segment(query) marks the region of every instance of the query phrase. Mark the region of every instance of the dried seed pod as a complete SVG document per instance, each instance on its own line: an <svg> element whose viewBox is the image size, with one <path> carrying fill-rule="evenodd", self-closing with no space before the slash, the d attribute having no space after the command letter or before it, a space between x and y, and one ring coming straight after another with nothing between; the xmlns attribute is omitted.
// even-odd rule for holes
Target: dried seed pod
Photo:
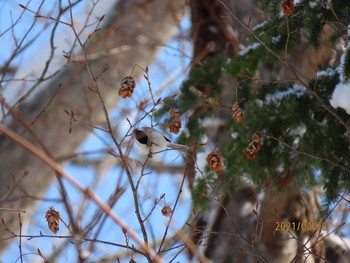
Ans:
<svg viewBox="0 0 350 263"><path fill-rule="evenodd" d="M179 133L182 126L181 121L181 117L179 111L175 109L171 109L173 110L170 110L170 116L174 118L174 121L169 125L169 129L171 133L177 134Z"/></svg>
<svg viewBox="0 0 350 263"><path fill-rule="evenodd" d="M293 14L294 10L294 0L283 0L282 5L282 11L285 16L289 16Z"/></svg>
<svg viewBox="0 0 350 263"><path fill-rule="evenodd" d="M255 157L257 153L257 151L253 149L248 147L245 151L245 155L249 160L253 160Z"/></svg>
<svg viewBox="0 0 350 263"><path fill-rule="evenodd" d="M169 113L170 113L170 116L174 118L176 120L182 119L181 118L179 111L175 109L171 109Z"/></svg>
<svg viewBox="0 0 350 263"><path fill-rule="evenodd" d="M173 211L171 207L167 205L163 207L161 211L161 212L163 216L170 217Z"/></svg>
<svg viewBox="0 0 350 263"><path fill-rule="evenodd" d="M171 132L175 134L178 134L180 132L181 126L181 122L175 120L175 121L172 122L169 126L170 133Z"/></svg>
<svg viewBox="0 0 350 263"><path fill-rule="evenodd" d="M59 212L55 210L51 207L47 211L45 217L48 223L48 226L51 231L56 234L59 229L59 223L60 217Z"/></svg>
<svg viewBox="0 0 350 263"><path fill-rule="evenodd" d="M231 111L231 115L233 119L237 122L241 122L245 119L243 111L239 106L237 102L235 102L232 106Z"/></svg>
<svg viewBox="0 0 350 263"><path fill-rule="evenodd" d="M210 170L215 171L221 171L222 169L222 161L221 154L218 152L213 152L207 155L209 156L206 157L206 161L210 169Z"/></svg>
<svg viewBox="0 0 350 263"><path fill-rule="evenodd" d="M253 145L255 146L257 151L259 151L261 147L262 144L260 138L257 136L259 135L253 134L250 141L249 145Z"/></svg>
<svg viewBox="0 0 350 263"><path fill-rule="evenodd" d="M134 79L130 76L126 76L128 77L124 77L121 82L121 86L118 93L122 98L126 98L131 97L131 96L133 93L136 85Z"/></svg>
<svg viewBox="0 0 350 263"><path fill-rule="evenodd" d="M260 149L262 144L258 135L254 134L253 134L248 145L248 146L245 151L245 155L249 160L253 160L255 157L257 153Z"/></svg>

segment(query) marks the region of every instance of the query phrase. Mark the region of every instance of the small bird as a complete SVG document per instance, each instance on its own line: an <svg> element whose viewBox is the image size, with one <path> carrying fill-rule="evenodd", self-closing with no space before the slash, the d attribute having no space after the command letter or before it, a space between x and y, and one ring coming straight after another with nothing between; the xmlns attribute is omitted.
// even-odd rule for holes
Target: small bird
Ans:
<svg viewBox="0 0 350 263"><path fill-rule="evenodd" d="M185 151L189 148L188 147L183 145L173 143L166 137L160 132L150 127L142 127L139 129L134 129L133 133L135 134L135 137L138 145L151 156L153 152L154 153L159 152L168 148L174 149L180 151Z"/></svg>

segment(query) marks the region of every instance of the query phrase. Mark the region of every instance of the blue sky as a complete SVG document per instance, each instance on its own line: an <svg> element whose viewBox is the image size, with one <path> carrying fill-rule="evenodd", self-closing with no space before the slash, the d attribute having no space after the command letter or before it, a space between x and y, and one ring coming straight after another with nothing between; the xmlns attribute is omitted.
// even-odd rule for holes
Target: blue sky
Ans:
<svg viewBox="0 0 350 263"><path fill-rule="evenodd" d="M186 68L189 64L191 53L190 43L173 40L165 46L157 61L151 65L141 65L144 67L149 66L149 75L154 91L162 89L161 98L178 92L178 88L186 74ZM166 204L172 206L176 198L179 188L179 182L182 177L182 173L176 174L158 173L150 169L150 174L142 180L139 195L144 200L142 205L146 214L152 207L154 200L164 194L166 202L161 201L152 214L150 220L156 239L161 237L168 219L160 214L160 210ZM26 11L22 16L23 9L17 4L27 5L35 11L41 1L32 1L23 2L17 1L0 1L0 44L1 48L0 59L1 65L9 59L15 48L15 42L20 40L23 35L27 33L33 22L33 15ZM11 64L18 68L15 78L35 79L35 74L41 70L48 56L49 48L49 35L52 27L46 27L44 20L38 22L29 33L27 41L34 40L30 46L13 59ZM89 187L95 186L94 190L103 200L107 200L114 191L119 177L122 172L116 161L101 177L92 166L86 166L75 163L67 163L65 167L66 171L83 185ZM69 223L63 206L54 201L60 197L58 186L55 182L44 197L48 201L40 202L35 214L24 233L30 235L37 235L41 232L45 235L52 235L45 220L45 211L52 206L60 212L62 219ZM147 89L147 82L142 79L137 81L137 88L133 97L129 100L120 100L111 114L111 118L115 121L115 128L125 132L127 123L120 113L123 109L131 113L128 118L133 121L136 115L135 108ZM37 248L46 256L65 243L65 239L51 238L39 238L28 241L24 240L23 251L25 262L38 262L38 256L30 253ZM133 206L132 196L125 175L120 184L127 189L115 206L114 211L136 231L139 232ZM182 226L189 215L191 205L189 192L185 189L181 196L178 208L175 212L170 234ZM81 224L88 223L94 215L96 206L88 203L77 190L68 184L66 185L70 200L76 210L88 204ZM61 53L70 45L68 29L63 26L59 26L55 44L57 49L52 71L65 61ZM103 132L96 131L97 135L91 135L77 151L87 152L113 145L110 140ZM2 84L4 97L10 102L14 102L26 89L29 85L24 81L4 81ZM103 240L123 243L125 241L120 228L108 219L99 236ZM0 262L13 262L19 258L18 244L16 241L7 251ZM154 158L166 164L177 165L181 166L182 157L177 154L167 154ZM62 262L76 258L75 250L73 245L68 245L67 249L61 255L58 262ZM113 246L97 245L96 255L100 256L117 251ZM54 1L46 1L41 9L43 14L56 11ZM86 1L73 10L77 17L82 20L86 8ZM96 10L96 15L101 17L108 9L107 1L101 1L101 5ZM88 161L95 162L101 161L105 154L93 154L84 157ZM132 147L131 157L136 160L144 158L135 147ZM189 28L189 21L188 17L182 21L181 30L186 32ZM62 223L58 235L68 235L67 230ZM142 125L149 125L149 120L145 119ZM17 24L11 30L11 24L18 20ZM181 51L186 52L188 56L184 56L179 50L181 45ZM171 253L167 256L169 261L173 255ZM179 257L180 262L185 262L183 257ZM177 136L169 136L175 140ZM143 262L140 258L137 262Z"/></svg>

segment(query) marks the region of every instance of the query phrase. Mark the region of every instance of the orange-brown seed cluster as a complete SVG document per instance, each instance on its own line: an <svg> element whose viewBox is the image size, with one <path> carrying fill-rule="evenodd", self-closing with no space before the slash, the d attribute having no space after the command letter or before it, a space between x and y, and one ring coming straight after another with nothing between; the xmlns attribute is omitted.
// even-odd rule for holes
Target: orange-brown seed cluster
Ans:
<svg viewBox="0 0 350 263"><path fill-rule="evenodd" d="M249 144L245 151L245 155L249 160L253 160L255 157L257 153L260 149L262 144L258 136L259 135L254 134L253 135L250 140Z"/></svg>
<svg viewBox="0 0 350 263"><path fill-rule="evenodd" d="M171 207L167 205L163 207L161 211L162 215L168 217L170 217L172 213L173 212Z"/></svg>
<svg viewBox="0 0 350 263"><path fill-rule="evenodd" d="M55 210L51 207L47 211L45 217L48 223L48 226L51 231L56 234L59 229L59 224L60 216L59 212Z"/></svg>
<svg viewBox="0 0 350 263"><path fill-rule="evenodd" d="M181 122L181 118L180 114L178 110L173 109L171 110L170 111L170 116L174 119L172 123L170 123L169 128L170 132L175 133L173 134L177 134L179 133L182 126Z"/></svg>
<svg viewBox="0 0 350 263"><path fill-rule="evenodd" d="M206 161L210 169L210 170L215 171L221 171L222 169L222 158L220 153L218 152L212 152L206 157Z"/></svg>
<svg viewBox="0 0 350 263"><path fill-rule="evenodd" d="M283 0L282 5L282 11L284 15L288 17L289 16L293 14L294 10L294 0Z"/></svg>
<svg viewBox="0 0 350 263"><path fill-rule="evenodd" d="M241 122L245 119L243 111L239 106L237 102L235 102L232 106L231 111L231 115L233 119L237 122Z"/></svg>
<svg viewBox="0 0 350 263"><path fill-rule="evenodd" d="M134 79L130 76L126 76L128 77L124 77L121 82L121 86L118 93L122 98L126 98L131 97L131 96L133 93L136 85Z"/></svg>

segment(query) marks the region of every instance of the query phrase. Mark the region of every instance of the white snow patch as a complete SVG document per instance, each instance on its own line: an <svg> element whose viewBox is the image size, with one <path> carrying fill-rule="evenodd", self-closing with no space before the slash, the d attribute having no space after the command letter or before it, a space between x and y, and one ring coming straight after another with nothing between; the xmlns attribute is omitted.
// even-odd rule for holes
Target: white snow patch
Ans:
<svg viewBox="0 0 350 263"><path fill-rule="evenodd" d="M350 114L350 84L348 83L339 83L335 88L333 92L332 98L329 101L333 108L342 108L347 112L345 113Z"/></svg>
<svg viewBox="0 0 350 263"><path fill-rule="evenodd" d="M300 142L300 137L296 137L293 141L293 146L295 147L299 146Z"/></svg>
<svg viewBox="0 0 350 263"><path fill-rule="evenodd" d="M326 8L327 9L332 9L332 0L327 0L326 3L327 4L323 4Z"/></svg>
<svg viewBox="0 0 350 263"><path fill-rule="evenodd" d="M346 47L345 48L340 60L340 63L336 70L340 74L340 78L341 82L345 82L346 81L343 76L343 69L345 61L345 57L347 52L350 52L350 41L348 41L348 43Z"/></svg>
<svg viewBox="0 0 350 263"><path fill-rule="evenodd" d="M259 46L260 48L260 43L253 43L253 44L246 47L246 48L239 52L238 56L243 56L247 54L250 50L257 49Z"/></svg>
<svg viewBox="0 0 350 263"><path fill-rule="evenodd" d="M337 107L343 108L349 115L350 113L350 84L348 83L338 83L332 95L332 98L330 99L330 103L333 108L339 108Z"/></svg>
<svg viewBox="0 0 350 263"><path fill-rule="evenodd" d="M321 78L327 76L333 76L335 74L335 70L331 68L327 68L327 69L317 72L316 77L317 78Z"/></svg>
<svg viewBox="0 0 350 263"><path fill-rule="evenodd" d="M298 84L294 84L291 88L289 88L285 91L277 92L271 95L272 94L267 94L265 98L265 102L268 104L272 103L276 103L280 101L287 96L293 94L299 97L303 96L306 92L306 88Z"/></svg>
<svg viewBox="0 0 350 263"><path fill-rule="evenodd" d="M230 134L232 139L237 139L239 135L239 133L237 132L233 132Z"/></svg>
<svg viewBox="0 0 350 263"><path fill-rule="evenodd" d="M257 100L256 98L255 103L259 108L262 108L264 103L262 100L258 99Z"/></svg>
<svg viewBox="0 0 350 263"><path fill-rule="evenodd" d="M281 38L280 34L279 36L272 37L272 43L277 44L280 42Z"/></svg>
<svg viewBox="0 0 350 263"><path fill-rule="evenodd" d="M209 140L208 136L204 134L200 139L200 143L203 144L207 144Z"/></svg>
<svg viewBox="0 0 350 263"><path fill-rule="evenodd" d="M279 173L281 173L285 171L285 168L283 164L279 164L276 168L276 171Z"/></svg>
<svg viewBox="0 0 350 263"><path fill-rule="evenodd" d="M309 4L310 8L312 9L316 7L319 3L318 1L310 1Z"/></svg>
<svg viewBox="0 0 350 263"><path fill-rule="evenodd" d="M301 123L300 125L295 128L290 130L289 133L289 135L294 136L298 136L302 137L306 132L307 129L304 123Z"/></svg>
<svg viewBox="0 0 350 263"><path fill-rule="evenodd" d="M267 21L265 21L257 25L253 28L253 31L257 31L255 30L259 29L267 24Z"/></svg>
<svg viewBox="0 0 350 263"><path fill-rule="evenodd" d="M278 92L277 94L282 98L291 94L295 94L298 97L305 95L306 91L307 92L306 88L298 84L294 84L293 86L286 91L284 92Z"/></svg>

